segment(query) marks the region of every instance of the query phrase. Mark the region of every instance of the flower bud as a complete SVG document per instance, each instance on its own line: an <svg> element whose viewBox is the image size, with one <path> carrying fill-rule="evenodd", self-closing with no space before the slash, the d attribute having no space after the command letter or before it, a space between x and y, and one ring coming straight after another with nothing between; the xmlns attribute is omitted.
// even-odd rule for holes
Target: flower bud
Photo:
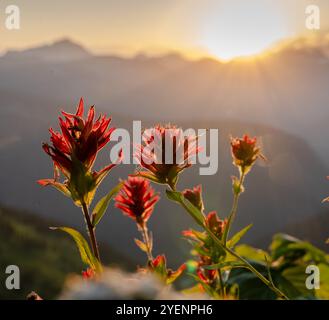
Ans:
<svg viewBox="0 0 329 320"><path fill-rule="evenodd" d="M202 187L200 184L192 189L187 189L183 191L183 194L186 199L190 202L197 208L202 212L204 211L204 206L202 198Z"/></svg>
<svg viewBox="0 0 329 320"><path fill-rule="evenodd" d="M246 174L248 173L255 162L257 158L261 156L260 149L257 145L256 147L257 139L255 138L251 139L248 135L244 135L243 138L231 138L231 149L233 160L233 164L238 167L241 173Z"/></svg>

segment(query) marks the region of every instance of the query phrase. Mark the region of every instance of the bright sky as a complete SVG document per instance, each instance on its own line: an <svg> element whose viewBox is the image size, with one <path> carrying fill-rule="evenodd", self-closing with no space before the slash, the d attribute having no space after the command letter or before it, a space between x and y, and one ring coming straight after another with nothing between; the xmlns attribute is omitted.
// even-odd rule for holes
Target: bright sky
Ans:
<svg viewBox="0 0 329 320"><path fill-rule="evenodd" d="M95 52L126 54L130 55L140 51L154 53L168 51L181 51L188 56L209 55L219 58L226 59L258 53L280 40L306 33L305 20L305 9L307 5L316 4L321 8L321 31L329 31L329 0L167 0L96 0L92 1L70 0L47 1L43 0L0 0L0 52L10 48L23 48L50 42L63 37L69 37L83 44ZM17 31L9 31L5 29L5 7L10 4L17 4L21 11L21 29Z"/></svg>

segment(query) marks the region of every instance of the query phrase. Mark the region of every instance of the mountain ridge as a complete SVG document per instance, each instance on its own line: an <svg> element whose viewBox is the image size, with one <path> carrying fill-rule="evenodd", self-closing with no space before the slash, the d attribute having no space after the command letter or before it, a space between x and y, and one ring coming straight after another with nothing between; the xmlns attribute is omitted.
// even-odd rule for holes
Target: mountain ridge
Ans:
<svg viewBox="0 0 329 320"><path fill-rule="evenodd" d="M38 57L44 59L46 54L50 55L52 50L58 54L62 50L62 54L72 54L71 60L87 58L92 56L97 57L115 57L127 60L136 60L161 59L170 57L182 60L201 62L206 60L222 64L227 64L246 61L248 63L249 57L237 57L225 62L206 55L191 59L178 50L176 51L170 51L159 54L152 54L141 51L130 57L125 57L119 54L108 53L98 54L93 54L86 46L70 37L64 37L55 40L47 44L34 45L26 49L10 49L4 52L4 53L0 58L20 58L22 55ZM325 58L329 58L329 32L323 32L321 34L297 37L278 42L270 48L265 50L264 54L271 56L273 56L287 52L305 52L308 54L318 54ZM263 54L257 55L256 53L255 58L259 57ZM73 53L79 53L75 58ZM52 54L52 58L56 59Z"/></svg>

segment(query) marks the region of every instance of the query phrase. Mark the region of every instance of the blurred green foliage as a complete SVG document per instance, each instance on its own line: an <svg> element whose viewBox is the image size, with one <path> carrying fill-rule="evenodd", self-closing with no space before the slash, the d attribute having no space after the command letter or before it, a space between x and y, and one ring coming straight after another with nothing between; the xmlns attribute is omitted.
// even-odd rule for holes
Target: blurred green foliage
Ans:
<svg viewBox="0 0 329 320"><path fill-rule="evenodd" d="M45 220L25 212L7 208L0 207L0 299L26 299L26 297L31 291L35 291L42 297L46 299L52 299L56 297L61 290L66 277L71 273L76 273L80 274L82 270L86 268L81 261L78 251L74 242L69 236L61 232L49 230L49 226L59 225L51 221ZM17 265L20 269L20 290L8 290L5 286L5 281L8 276L5 272L7 265ZM102 247L103 259L105 263L111 262L126 267L131 263L104 245Z"/></svg>
<svg viewBox="0 0 329 320"><path fill-rule="evenodd" d="M236 247L236 252L240 255L248 259L251 264L266 277L270 274L276 286L286 294L291 299L329 299L329 255L309 243L284 234L275 234L269 248L269 252L257 249L247 245L240 245ZM253 274L249 271L245 269L233 269L230 273L228 283L232 286L238 287L238 297L241 299L275 299L276 295ZM305 284L306 280L310 275L305 272L308 265L314 265L318 267L320 272L320 288L311 290L307 289Z"/></svg>

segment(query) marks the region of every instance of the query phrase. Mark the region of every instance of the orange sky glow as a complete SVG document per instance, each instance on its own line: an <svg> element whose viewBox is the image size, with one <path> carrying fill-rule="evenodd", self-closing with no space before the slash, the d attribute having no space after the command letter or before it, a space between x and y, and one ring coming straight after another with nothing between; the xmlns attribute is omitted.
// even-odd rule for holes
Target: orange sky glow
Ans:
<svg viewBox="0 0 329 320"><path fill-rule="evenodd" d="M318 5L321 11L321 31L329 30L329 1L323 0L248 0L186 0L148 1L126 0L119 1L109 0L101 0L82 3L76 0L68 1L60 0L53 2L38 0L27 1L19 0L13 2L20 8L21 18L21 29L16 31L8 31L4 26L6 5L12 4L13 1L3 0L0 4L0 53L10 48L23 48L51 42L63 37L68 37L88 47L94 52L103 54L108 53L126 55L133 55L141 51L152 54L162 53L170 51L178 51L189 57L209 56L222 60L229 60L233 58L257 55L270 48L280 41L301 35L311 33L305 26L305 9L307 5L314 4Z"/></svg>

